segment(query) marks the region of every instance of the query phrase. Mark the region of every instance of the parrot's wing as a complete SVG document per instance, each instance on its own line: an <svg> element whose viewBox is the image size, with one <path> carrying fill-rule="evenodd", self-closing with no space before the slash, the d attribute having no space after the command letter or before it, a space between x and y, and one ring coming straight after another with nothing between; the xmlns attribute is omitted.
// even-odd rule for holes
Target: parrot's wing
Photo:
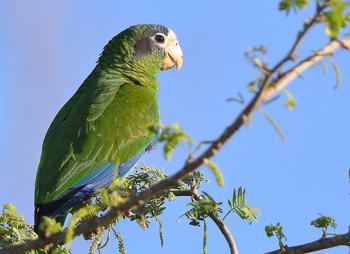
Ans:
<svg viewBox="0 0 350 254"><path fill-rule="evenodd" d="M148 130L149 125L159 124L158 108L155 95L147 89L140 83L136 83L127 78L116 76L111 74L99 75L92 73L74 95L63 107L57 115L49 128L44 141L42 155L37 174L35 196L35 228L39 224L41 217L45 215L51 217L64 219L68 210L83 201L98 189L108 186L113 179L114 170L118 170L118 176L123 176L132 169L144 153L157 142L159 134ZM132 105L128 109L126 105Z"/></svg>
<svg viewBox="0 0 350 254"><path fill-rule="evenodd" d="M113 100L119 89L122 85L126 83L126 80L110 75L105 75L102 79L100 75L92 73L73 96L63 107L59 112L52 123L45 137L41 159L38 170L36 184L35 203L48 203L53 201L60 197L66 191L71 188L84 177L83 171L88 168L101 167L104 165L95 165L96 158L103 149L103 144L91 135L92 132L96 132L96 128L100 128L96 124L96 120L102 115Z"/></svg>

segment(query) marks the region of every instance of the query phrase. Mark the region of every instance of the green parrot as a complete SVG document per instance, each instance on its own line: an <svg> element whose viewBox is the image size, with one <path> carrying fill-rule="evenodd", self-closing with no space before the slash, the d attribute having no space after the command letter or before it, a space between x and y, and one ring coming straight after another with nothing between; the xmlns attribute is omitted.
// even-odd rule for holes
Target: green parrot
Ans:
<svg viewBox="0 0 350 254"><path fill-rule="evenodd" d="M103 50L95 67L76 92L60 110L49 127L43 143L41 157L37 173L35 187L35 201L34 228L37 233L42 216L54 218L63 225L68 212L71 208L80 204L93 195L95 191L110 185L116 172L117 177L122 177L128 174L135 166L145 152L150 150L156 143L160 132L151 131L149 127L160 125L160 120L157 100L158 88L157 73L161 70L171 69L174 65L179 70L182 66L183 54L175 34L171 29L161 25L145 24L133 26L123 31L110 40Z"/></svg>

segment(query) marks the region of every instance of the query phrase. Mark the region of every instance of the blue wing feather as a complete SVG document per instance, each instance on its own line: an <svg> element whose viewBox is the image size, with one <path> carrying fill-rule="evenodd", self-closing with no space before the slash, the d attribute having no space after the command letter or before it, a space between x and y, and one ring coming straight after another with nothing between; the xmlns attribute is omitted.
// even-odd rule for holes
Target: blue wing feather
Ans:
<svg viewBox="0 0 350 254"><path fill-rule="evenodd" d="M55 209L52 209L51 213L46 215L54 218L65 213L72 207L73 207L85 200L89 197L99 189L105 188L109 186L112 182L116 163L105 163L99 166L83 179L75 184L74 186L61 195L59 199L53 202L58 203L58 206L55 205ZM117 177L123 177L130 173L140 160L145 152L151 150L156 144L158 140L160 134L160 130L158 130L144 149L124 163L122 163L118 166L118 170ZM65 202L57 202L62 199ZM69 196L68 199L65 197ZM70 194L75 193L72 195Z"/></svg>

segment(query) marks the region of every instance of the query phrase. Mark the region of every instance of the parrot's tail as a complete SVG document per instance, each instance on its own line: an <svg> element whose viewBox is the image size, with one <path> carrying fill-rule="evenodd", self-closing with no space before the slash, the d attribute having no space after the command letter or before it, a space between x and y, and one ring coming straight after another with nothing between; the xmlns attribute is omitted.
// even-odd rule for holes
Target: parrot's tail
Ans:
<svg viewBox="0 0 350 254"><path fill-rule="evenodd" d="M73 207L79 202L83 201L81 197L75 197L75 194L79 193L86 185L80 187L69 191L62 197L49 203L45 204L35 204L34 221L34 231L39 234L39 226L43 217L45 216L53 218L63 226L69 210Z"/></svg>
<svg viewBox="0 0 350 254"><path fill-rule="evenodd" d="M46 205L37 205L35 206L34 225L34 230L38 235L39 231L39 226L41 222L42 218L42 217L46 216L54 219L63 226L68 212L65 212L56 216L53 216L51 215L55 213L54 210L55 207L51 205L53 204L50 204Z"/></svg>

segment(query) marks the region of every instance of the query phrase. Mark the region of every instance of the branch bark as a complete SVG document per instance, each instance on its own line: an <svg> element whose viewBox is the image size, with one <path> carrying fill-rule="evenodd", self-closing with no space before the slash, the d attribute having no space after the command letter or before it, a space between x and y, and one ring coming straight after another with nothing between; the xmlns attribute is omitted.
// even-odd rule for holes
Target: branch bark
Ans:
<svg viewBox="0 0 350 254"><path fill-rule="evenodd" d="M259 90L249 103L238 116L223 132L201 155L191 161L186 161L184 165L178 172L166 179L155 184L148 189L132 196L124 203L115 207L111 207L109 211L103 216L95 218L87 223L83 223L77 226L74 231L74 235L78 236L86 232L90 232L110 223L117 217L130 210L139 206L156 195L163 191L179 184L182 178L201 166L209 159L213 157L231 137L235 135L251 115L255 111L266 101L272 96L280 92L292 81L298 77L304 71L312 66L323 58L330 55L339 48L350 48L350 36L347 36L341 40L336 40L332 41L325 46L297 64L289 70L274 78L275 73L280 70L282 66L290 60L304 36L311 27L305 24L303 29L299 34L295 42L286 57L281 60L265 77ZM50 236L44 239L39 239L12 246L5 247L0 250L0 254L12 254L23 253L29 250L43 248L51 244L63 244L65 240L66 230Z"/></svg>
<svg viewBox="0 0 350 254"><path fill-rule="evenodd" d="M290 247L285 246L285 252L282 253L285 254L300 254L313 252L338 246L350 246L350 232L347 233L327 238L322 238L318 240L308 243L296 246ZM271 252L265 253L268 254L281 254L280 250L276 250Z"/></svg>

